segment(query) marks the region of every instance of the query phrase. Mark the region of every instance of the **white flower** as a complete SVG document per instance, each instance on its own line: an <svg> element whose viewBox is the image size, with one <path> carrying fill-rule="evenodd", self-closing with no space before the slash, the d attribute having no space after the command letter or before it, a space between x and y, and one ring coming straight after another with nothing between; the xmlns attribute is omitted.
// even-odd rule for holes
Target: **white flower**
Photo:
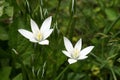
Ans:
<svg viewBox="0 0 120 80"><path fill-rule="evenodd" d="M48 45L49 43L49 41L45 38L48 38L52 32L53 30L54 29L50 29L52 18L51 16L46 19L45 20L42 24L41 28L39 29L38 25L31 19L30 21L31 25L31 28L32 32L28 31L24 29L20 29L18 30L21 34L22 35L26 38L30 40L29 41L36 43L38 43L42 45Z"/></svg>
<svg viewBox="0 0 120 80"><path fill-rule="evenodd" d="M70 39L69 41L65 36L64 39L64 43L66 50L61 51L65 54L65 55L69 57L68 61L70 65L71 64L77 62L77 60L81 60L87 58L88 57L87 54L91 52L91 50L95 47L93 46L89 46L85 48L82 50L81 51L82 43L82 39L81 39L76 43L74 47L73 46L71 42L70 43Z"/></svg>

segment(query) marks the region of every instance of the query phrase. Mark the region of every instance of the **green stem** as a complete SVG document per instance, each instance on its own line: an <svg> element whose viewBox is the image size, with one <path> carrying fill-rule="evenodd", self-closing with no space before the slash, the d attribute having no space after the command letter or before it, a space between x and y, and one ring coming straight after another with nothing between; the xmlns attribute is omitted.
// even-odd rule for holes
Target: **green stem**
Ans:
<svg viewBox="0 0 120 80"><path fill-rule="evenodd" d="M57 21L57 17L59 12L59 10L61 3L62 0L58 0L58 3L56 12L55 17L55 21Z"/></svg>
<svg viewBox="0 0 120 80"><path fill-rule="evenodd" d="M67 69L68 69L69 65L67 65L66 68L64 68L62 72L54 79L57 80L58 80Z"/></svg>
<svg viewBox="0 0 120 80"><path fill-rule="evenodd" d="M105 34L107 34L112 28L119 20L120 18L120 14L117 19L112 23L110 27L106 27L104 31Z"/></svg>
<svg viewBox="0 0 120 80"><path fill-rule="evenodd" d="M28 78L30 80L31 80L31 76L29 74L28 70L24 64L20 56L19 57L19 62L21 65L23 75L24 79L22 80L26 80L28 76ZM18 56L17 55L17 57L18 57Z"/></svg>
<svg viewBox="0 0 120 80"><path fill-rule="evenodd" d="M117 80L116 76L112 68L111 69L111 70L114 80Z"/></svg>
<svg viewBox="0 0 120 80"><path fill-rule="evenodd" d="M19 61L17 62L21 64L22 74L23 74L22 77L23 75L23 80L26 80L28 76L28 79L31 80L31 76L29 74L28 70L23 62L21 57L18 52L14 49L11 50L13 50L15 54L12 56L14 60L14 62L17 61Z"/></svg>

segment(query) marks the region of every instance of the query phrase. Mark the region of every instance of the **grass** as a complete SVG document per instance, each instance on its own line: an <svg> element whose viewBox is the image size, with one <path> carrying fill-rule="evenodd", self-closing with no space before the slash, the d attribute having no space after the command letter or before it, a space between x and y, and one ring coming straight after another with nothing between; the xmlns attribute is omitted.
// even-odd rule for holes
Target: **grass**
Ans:
<svg viewBox="0 0 120 80"><path fill-rule="evenodd" d="M120 32L120 17L119 13L120 5L119 7L120 1L118 0L90 0L47 0L1 0L0 3L0 79L3 80L119 80L120 78L120 36L119 38ZM18 29L23 28L31 31L30 28L30 17L40 26L45 19L50 16L52 16L52 23L51 28L55 28L52 34L49 38L50 44L47 46L32 43L28 40L18 33ZM91 45L95 46L95 47L85 60L81 60L76 63L69 65L67 61L68 58L61 51L65 49L63 41L63 36L68 37L74 45L81 37L83 41L83 48Z"/></svg>

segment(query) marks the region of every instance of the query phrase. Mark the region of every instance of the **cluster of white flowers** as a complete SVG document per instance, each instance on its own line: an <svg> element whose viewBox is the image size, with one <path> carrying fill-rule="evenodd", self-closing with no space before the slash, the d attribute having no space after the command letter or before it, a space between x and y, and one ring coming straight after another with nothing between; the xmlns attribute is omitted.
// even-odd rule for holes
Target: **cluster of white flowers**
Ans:
<svg viewBox="0 0 120 80"><path fill-rule="evenodd" d="M25 38L29 39L29 41L43 45L49 45L49 40L47 40L47 39L53 31L53 29L50 29L52 18L51 16L46 19L45 20L42 25L40 29L39 28L37 24L31 19L30 21L31 25L31 28L32 32L28 31L24 29L20 29L18 30L20 34L24 36ZM85 48L82 50L81 51L82 43L82 39L81 39L76 43L74 47L73 46L69 39L68 40L65 36L64 39L64 43L66 50L61 51L68 57L69 57L68 61L70 65L71 64L77 62L77 60L87 59L85 58L89 57L86 55L91 52L91 50L95 47L93 46L89 46Z"/></svg>

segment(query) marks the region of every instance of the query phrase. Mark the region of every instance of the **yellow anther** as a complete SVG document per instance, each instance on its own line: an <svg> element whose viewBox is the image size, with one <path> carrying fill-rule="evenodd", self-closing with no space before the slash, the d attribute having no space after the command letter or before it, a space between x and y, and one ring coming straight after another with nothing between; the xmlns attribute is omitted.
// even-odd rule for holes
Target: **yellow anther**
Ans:
<svg viewBox="0 0 120 80"><path fill-rule="evenodd" d="M37 33L35 38L37 39L35 40L41 41L42 39L42 34L39 32Z"/></svg>
<svg viewBox="0 0 120 80"><path fill-rule="evenodd" d="M73 52L72 57L74 58L78 58L79 56L79 50L78 49L74 49Z"/></svg>

